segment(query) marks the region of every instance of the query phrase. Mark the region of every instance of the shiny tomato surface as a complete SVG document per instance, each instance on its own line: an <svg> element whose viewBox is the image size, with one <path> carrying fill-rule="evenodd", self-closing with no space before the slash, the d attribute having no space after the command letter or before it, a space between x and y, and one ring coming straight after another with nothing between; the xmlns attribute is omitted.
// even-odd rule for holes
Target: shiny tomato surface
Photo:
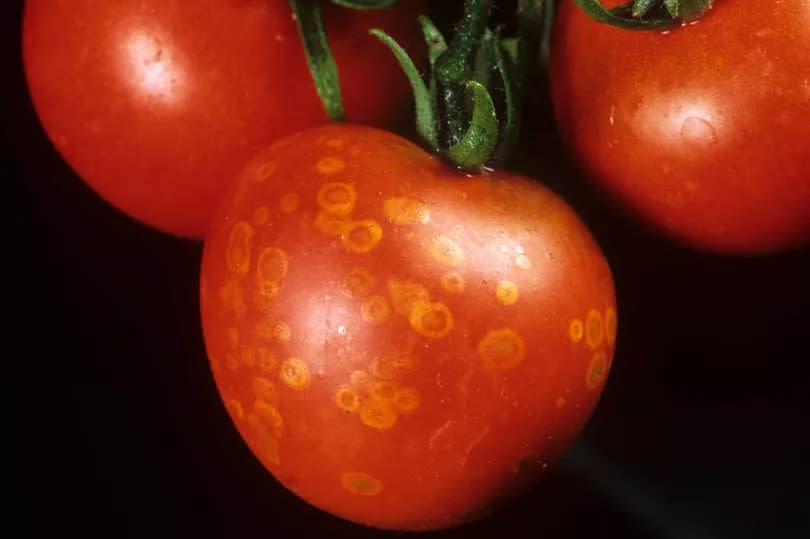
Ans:
<svg viewBox="0 0 810 539"><path fill-rule="evenodd" d="M201 306L206 346L219 391L239 432L264 465L281 483L314 505L347 519L377 527L401 529L441 528L479 517L501 500L531 483L580 431L597 402L612 361L617 324L614 288L608 264L583 223L561 199L532 180L503 172L468 177L453 170L409 141L371 127L333 125L301 132L274 143L246 166L216 215L205 243L201 276Z"/></svg>
<svg viewBox="0 0 810 539"><path fill-rule="evenodd" d="M728 253L766 253L806 244L810 239L810 46L810 7L805 0L755 2L744 0L717 0L711 10L696 23L667 32L634 32L596 23L570 1L561 4L553 37L551 81L557 120L577 159L596 182L639 218L680 241L700 249ZM604 1L609 8L620 3L616 0Z"/></svg>
<svg viewBox="0 0 810 539"><path fill-rule="evenodd" d="M328 121L310 76L289 2L277 0L28 0L25 7L23 41L25 70L34 105L51 140L75 171L107 201L144 223L178 235L202 238L211 214L229 181L253 154L279 136ZM373 11L349 10L324 2L324 19L339 70L347 117L356 122L390 127L409 100L409 85L389 50L367 34L370 27L383 27L419 58L423 47L416 18L424 4L421 0L402 0L396 8Z"/></svg>

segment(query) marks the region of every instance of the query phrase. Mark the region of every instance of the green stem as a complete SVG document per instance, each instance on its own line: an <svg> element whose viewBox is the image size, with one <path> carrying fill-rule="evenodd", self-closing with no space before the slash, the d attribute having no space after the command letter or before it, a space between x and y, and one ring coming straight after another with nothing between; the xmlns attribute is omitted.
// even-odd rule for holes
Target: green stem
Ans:
<svg viewBox="0 0 810 539"><path fill-rule="evenodd" d="M473 78L477 51L488 22L492 0L466 0L463 18L456 29L456 34L445 52L438 57L434 67L444 123L444 136L447 147L457 143L466 130L466 83Z"/></svg>
<svg viewBox="0 0 810 539"><path fill-rule="evenodd" d="M330 120L335 121L345 121L345 116L337 68L328 41L322 19L318 0L289 0L291 5L299 31L315 86Z"/></svg>

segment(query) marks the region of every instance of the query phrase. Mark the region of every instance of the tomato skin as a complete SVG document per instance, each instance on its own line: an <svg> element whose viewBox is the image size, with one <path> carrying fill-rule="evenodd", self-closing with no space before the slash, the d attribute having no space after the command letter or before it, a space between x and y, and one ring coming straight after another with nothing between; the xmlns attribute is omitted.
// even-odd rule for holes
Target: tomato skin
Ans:
<svg viewBox="0 0 810 539"><path fill-rule="evenodd" d="M209 219L230 179L263 145L282 135L328 121L315 91L288 2L260 0L124 0L113 2L98 0L28 0L24 14L23 47L26 76L37 113L54 145L78 174L107 201L142 222L180 236L203 238ZM406 0L393 9L360 12L325 4L324 19L339 69L347 115L352 121L390 127L409 101L409 86L390 52L366 32L375 25L388 30L418 56L423 47L416 18L424 4L421 0Z"/></svg>
<svg viewBox="0 0 810 539"><path fill-rule="evenodd" d="M346 519L381 528L416 530L447 527L480 517L492 504L529 486L580 432L598 399L613 356L616 330L615 294L609 266L581 220L560 198L533 181L504 172L466 178L408 141L384 131L352 125L328 125L283 138L249 162L218 210L205 242L201 273L201 310L206 347L218 388L238 431L267 469L282 483L310 503Z"/></svg>
<svg viewBox="0 0 810 539"><path fill-rule="evenodd" d="M766 253L805 245L810 239L810 85L810 21L804 0L788 0L774 3L721 0L699 22L664 33L626 31L596 23L570 1L561 4L554 31L551 62L552 95L558 122L578 161L594 180L639 218L688 245L715 252L738 254Z"/></svg>

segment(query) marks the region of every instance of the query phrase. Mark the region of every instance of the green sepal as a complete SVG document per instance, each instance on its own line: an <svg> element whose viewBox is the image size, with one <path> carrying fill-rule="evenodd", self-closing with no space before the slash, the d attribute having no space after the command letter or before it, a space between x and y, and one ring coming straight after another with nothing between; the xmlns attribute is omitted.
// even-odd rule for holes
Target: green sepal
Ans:
<svg viewBox="0 0 810 539"><path fill-rule="evenodd" d="M467 170L480 170L494 150L498 136L498 121L494 104L490 95L486 88L476 81L469 80L464 86L469 95L472 107L469 125L466 131L460 136L458 141L447 149L446 154L449 159L460 168Z"/></svg>
<svg viewBox="0 0 810 539"><path fill-rule="evenodd" d="M317 93L320 97L329 118L336 122L345 120L345 114L342 99L338 72L326 34L321 15L320 6L318 0L290 0L290 4L293 11Z"/></svg>
<svg viewBox="0 0 810 539"><path fill-rule="evenodd" d="M435 99L431 94L421 77L419 71L405 50L392 38L380 29L372 29L370 33L384 43L393 52L409 81L414 95L417 134L428 147L434 151L439 151L439 139Z"/></svg>

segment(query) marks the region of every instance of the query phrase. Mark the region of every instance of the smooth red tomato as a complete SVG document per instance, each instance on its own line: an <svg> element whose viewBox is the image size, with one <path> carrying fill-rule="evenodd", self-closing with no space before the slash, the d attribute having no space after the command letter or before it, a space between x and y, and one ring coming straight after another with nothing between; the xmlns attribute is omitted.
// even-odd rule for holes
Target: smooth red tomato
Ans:
<svg viewBox="0 0 810 539"><path fill-rule="evenodd" d="M331 125L302 132L277 142L248 164L213 220L204 248L201 276L201 310L207 349L220 394L244 440L279 482L314 505L347 519L377 527L401 529L441 528L480 516L494 503L530 484L579 432L598 400L613 357L617 323L612 275L597 244L572 209L550 191L529 179L502 172L467 178L418 147L390 133L366 127Z"/></svg>
<svg viewBox="0 0 810 539"><path fill-rule="evenodd" d="M328 121L310 76L288 1L275 0L27 0L24 18L23 46L26 75L37 112L52 142L78 174L107 201L144 223L178 235L201 238L228 181L254 153L279 136ZM377 11L353 11L324 2L324 18L339 69L347 117L354 122L391 126L409 99L409 85L389 50L368 34L369 27L383 27L417 55L424 47L416 18L425 3L420 0L402 0L396 8Z"/></svg>
<svg viewBox="0 0 810 539"><path fill-rule="evenodd" d="M615 197L634 214L674 238L698 248L725 253L764 253L799 246L810 241L810 48L810 12L806 1L754 2L743 0L717 0L712 10L694 24L663 33L626 31L594 22L570 1L562 2L554 30L551 71L552 92L558 122L577 159L598 184ZM613 0L604 2L608 8L620 2Z"/></svg>

